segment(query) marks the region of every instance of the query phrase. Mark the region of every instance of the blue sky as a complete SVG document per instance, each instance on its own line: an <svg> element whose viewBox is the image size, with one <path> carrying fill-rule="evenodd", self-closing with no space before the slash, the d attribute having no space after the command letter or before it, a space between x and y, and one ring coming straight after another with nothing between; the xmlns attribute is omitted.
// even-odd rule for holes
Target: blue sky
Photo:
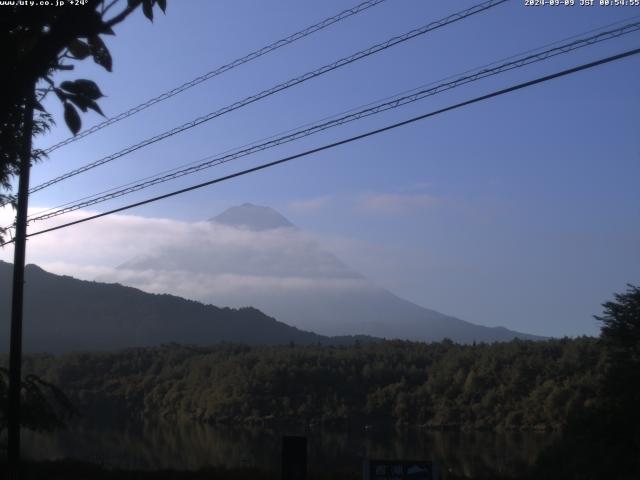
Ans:
<svg viewBox="0 0 640 480"><path fill-rule="evenodd" d="M301 228L320 236L344 261L381 285L414 302L479 324L496 325L543 335L597 334L593 315L601 312L600 304L640 278L640 193L639 86L640 58L634 57L452 112L359 142L239 179L130 211L134 215L192 221L210 218L231 205L249 202L275 207ZM32 207L49 207L167 169L543 45L640 14L640 7L525 7L523 1L514 1L418 38L244 108L31 196ZM107 96L100 103L107 116L112 115L356 3L344 1L213 2L202 0L175 2L152 25L138 11L107 40L115 62L111 75L85 60L70 77L95 79ZM57 151L32 170L32 185L371 45L470 6L475 2L389 0L381 5L205 83L129 119ZM454 90L394 111L237 161L96 208L100 211L175 189L435 109L521 81L639 46L640 34L634 34ZM59 104L52 100L47 105L60 124L38 144L45 147L67 137ZM86 127L101 120L95 113L82 117Z"/></svg>

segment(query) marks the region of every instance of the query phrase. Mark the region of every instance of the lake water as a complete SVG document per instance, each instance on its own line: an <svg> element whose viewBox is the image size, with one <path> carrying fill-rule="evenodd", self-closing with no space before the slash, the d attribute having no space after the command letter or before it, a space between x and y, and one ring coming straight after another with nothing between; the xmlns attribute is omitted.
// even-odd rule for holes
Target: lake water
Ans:
<svg viewBox="0 0 640 480"><path fill-rule="evenodd" d="M208 466L245 467L249 466L279 472L282 434L302 434L308 437L309 469L315 471L319 469L357 473L362 471L363 458L388 459L435 460L440 466L445 480L448 472L467 477L499 475L515 477L533 465L540 453L554 441L555 435L547 433L521 432L492 433L488 432L440 432L390 429L386 430L372 430L356 429L349 431L318 429L304 431L297 429L272 430L260 428L222 427L182 422L148 422L138 425L89 427L78 424L65 431L49 434L23 433L23 449L26 459L47 460L71 458L99 463L109 467L152 470L159 469L196 470Z"/></svg>

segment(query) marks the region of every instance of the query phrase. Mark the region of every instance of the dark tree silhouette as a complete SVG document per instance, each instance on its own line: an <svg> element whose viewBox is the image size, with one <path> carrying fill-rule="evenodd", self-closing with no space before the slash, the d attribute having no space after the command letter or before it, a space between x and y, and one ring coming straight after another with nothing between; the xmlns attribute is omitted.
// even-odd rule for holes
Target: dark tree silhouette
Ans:
<svg viewBox="0 0 640 480"><path fill-rule="evenodd" d="M81 120L78 110L85 112L90 109L102 114L97 102L103 95L96 83L87 79L79 79L55 84L55 73L74 69L73 61L90 58L110 72L112 68L112 58L102 36L114 34L113 28L141 6L146 18L153 19L153 8L156 4L163 12L166 8L166 0L87 0L84 5L46 6L4 5L0 17L0 58L2 66L2 87L0 97L0 203L15 202L14 198L1 192L9 190L11 178L18 174L20 153L24 147L26 140L24 133L25 116L32 110L26 107L36 88L36 95L33 136L41 133L51 127L52 119L39 102L51 92L62 102L65 122L75 135L81 128ZM37 161L43 157L43 152L33 151L32 160ZM4 232L0 229L0 241Z"/></svg>
<svg viewBox="0 0 640 480"><path fill-rule="evenodd" d="M610 301L603 304L604 310L603 315L594 317L602 323L601 338L605 351L607 364L603 387L607 402L606 406L611 416L611 424L616 427L616 435L625 439L636 446L638 455L640 452L640 288L629 284L626 293L614 295L615 301Z"/></svg>
<svg viewBox="0 0 640 480"><path fill-rule="evenodd" d="M636 372L640 363L640 287L628 285L627 293L614 294L615 301L610 301L603 304L604 312L602 316L595 316L603 325L601 329L601 338L611 355L611 359L617 366L626 368L635 366Z"/></svg>
<svg viewBox="0 0 640 480"><path fill-rule="evenodd" d="M65 420L76 414L76 409L62 391L52 384L34 375L27 375L22 383L22 426L29 429L39 431L51 431L65 426ZM8 373L7 369L0 367L0 435L7 427Z"/></svg>
<svg viewBox="0 0 640 480"><path fill-rule="evenodd" d="M567 426L568 435L550 448L539 460L539 470L533 478L628 479L640 479L640 288L629 284L626 293L614 294L614 300L602 304L604 310L602 316L595 316L602 324L599 342L601 372L598 376L597 396L589 400L590 408L579 409L578 414L572 416Z"/></svg>
<svg viewBox="0 0 640 480"><path fill-rule="evenodd" d="M20 173L24 157L32 162L40 160L45 154L41 151L31 151L31 137L44 132L52 125L53 119L40 103L44 97L51 93L55 94L62 104L64 121L75 136L82 127L79 111L86 112L90 109L102 114L97 102L103 95L96 83L87 79L78 79L57 84L55 78L56 72L73 70L75 61L91 58L109 72L112 68L112 58L102 36L114 34L113 28L140 7L147 18L153 21L153 8L156 4L164 13L167 0L87 0L78 5L68 1L58 5L26 5L21 2L3 6L0 15L0 60L2 67L2 86L0 92L0 202L3 206L8 203L15 204L15 198L5 193L10 189L11 178ZM35 376L28 376L22 382L20 391L24 408L20 424L33 428L50 429L60 425L64 415L72 411L71 405L57 388ZM7 418L6 411L7 401L6 370L0 372L0 431L5 427ZM0 243L6 230L0 226Z"/></svg>

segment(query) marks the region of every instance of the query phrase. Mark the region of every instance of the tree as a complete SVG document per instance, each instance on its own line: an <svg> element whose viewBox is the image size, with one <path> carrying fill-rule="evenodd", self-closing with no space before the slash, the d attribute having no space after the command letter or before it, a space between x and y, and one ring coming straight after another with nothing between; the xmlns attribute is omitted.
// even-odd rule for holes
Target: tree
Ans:
<svg viewBox="0 0 640 480"><path fill-rule="evenodd" d="M603 304L604 310L603 315L594 317L603 324L601 331L601 341L605 350L607 365L603 387L605 393L608 400L608 406L618 418L620 425L626 429L630 429L629 433L635 437L635 441L640 444L640 414L639 410L640 402L640 288L629 284L626 293L614 295L615 301L610 301Z"/></svg>
<svg viewBox="0 0 640 480"><path fill-rule="evenodd" d="M81 121L78 109L84 112L90 109L102 114L97 102L103 95L96 83L85 78L56 84L54 77L57 72L75 68L68 61L82 60L89 57L108 71L112 69L112 57L101 35L114 35L113 27L123 21L141 5L146 18L153 19L153 8L156 4L164 12L167 0L84 0L76 2L61 0L55 4L26 5L22 2L5 5L0 20L0 57L2 61L4 86L0 100L0 202L4 205L11 202L16 209L14 261L8 396L7 406L8 456L11 478L18 478L20 454L20 427L25 418L20 412L20 404L34 395L40 399L43 385L33 378L21 379L23 290L30 164L44 157L44 152L32 150L32 137L47 130L53 120L39 102L52 91L63 104L65 122L75 136L81 130ZM11 178L19 174L18 199L2 194L2 190L9 190ZM4 241L5 227L0 227L0 242ZM119 12L111 17L112 8Z"/></svg>
<svg viewBox="0 0 640 480"><path fill-rule="evenodd" d="M640 288L629 284L626 293L614 294L614 300L603 303L603 315L594 317L602 323L599 342L605 362L604 372L600 377L597 396L570 418L566 436L550 446L538 461L538 470L533 478L635 479L640 477Z"/></svg>
<svg viewBox="0 0 640 480"><path fill-rule="evenodd" d="M604 311L603 316L595 316L603 325L601 329L601 339L615 358L615 362L621 362L625 364L640 362L640 287L628 285L627 293L613 295L616 300L603 303Z"/></svg>
<svg viewBox="0 0 640 480"><path fill-rule="evenodd" d="M35 375L29 375L22 381L22 396L23 410L21 418L22 427L37 431L51 431L65 426L65 420L77 414L76 410L69 400L59 388ZM7 427L7 416L8 382L9 372L4 368L0 368L0 435Z"/></svg>
<svg viewBox="0 0 640 480"><path fill-rule="evenodd" d="M153 21L153 8L156 4L164 13L167 0L88 0L82 5L72 5L68 0L60 6L27 6L18 4L3 6L0 18L0 57L3 68L3 85L0 97L0 204L15 203L15 198L2 192L9 190L11 178L19 173L20 156L31 136L42 133L50 127L53 120L40 103L45 96L51 93L55 94L63 105L65 122L74 135L81 129L81 120L78 110L86 112L90 109L103 114L97 102L103 95L96 83L85 78L55 84L55 73L74 69L73 62L90 57L109 72L112 68L112 58L102 36L114 34L113 28L124 20L140 6L148 19ZM26 127L31 121L32 106L35 111L32 131L25 136ZM42 159L44 155L42 151L34 151L31 156L32 162ZM5 232L0 228L0 242Z"/></svg>

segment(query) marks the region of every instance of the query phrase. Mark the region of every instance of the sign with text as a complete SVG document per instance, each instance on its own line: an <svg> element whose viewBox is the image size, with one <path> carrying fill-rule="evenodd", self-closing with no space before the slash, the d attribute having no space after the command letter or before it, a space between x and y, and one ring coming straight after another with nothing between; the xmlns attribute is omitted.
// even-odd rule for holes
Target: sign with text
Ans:
<svg viewBox="0 0 640 480"><path fill-rule="evenodd" d="M385 460L366 460L364 466L364 480L438 480L437 470L433 462L429 461Z"/></svg>

